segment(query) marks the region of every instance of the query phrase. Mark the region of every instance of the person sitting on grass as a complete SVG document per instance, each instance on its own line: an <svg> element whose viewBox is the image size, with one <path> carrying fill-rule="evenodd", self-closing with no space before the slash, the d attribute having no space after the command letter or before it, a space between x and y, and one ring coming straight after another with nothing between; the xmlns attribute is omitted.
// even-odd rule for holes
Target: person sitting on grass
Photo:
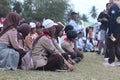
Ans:
<svg viewBox="0 0 120 80"><path fill-rule="evenodd" d="M70 57L74 60L75 60L76 63L80 62L83 58L84 57L82 52L77 49L76 46L76 40L75 40L77 36L77 32L72 30L68 30L70 31L67 31L66 36L67 34L67 38L65 38L63 43L61 45L64 51L68 52L69 53L73 53L69 55L72 56Z"/></svg>
<svg viewBox="0 0 120 80"><path fill-rule="evenodd" d="M31 54L33 62L35 69L39 70L52 71L57 71L55 70L60 69L60 71L63 67L65 63L66 64L65 60L61 54L56 48L53 43L52 38L54 38L54 34L56 33L56 28L54 27L58 25L58 24L53 22L51 19L48 19L44 21L43 24L44 28L43 31L43 35L39 36L36 40L33 45L32 52ZM74 67L70 65L67 65L68 69L71 71L75 70L74 69Z"/></svg>

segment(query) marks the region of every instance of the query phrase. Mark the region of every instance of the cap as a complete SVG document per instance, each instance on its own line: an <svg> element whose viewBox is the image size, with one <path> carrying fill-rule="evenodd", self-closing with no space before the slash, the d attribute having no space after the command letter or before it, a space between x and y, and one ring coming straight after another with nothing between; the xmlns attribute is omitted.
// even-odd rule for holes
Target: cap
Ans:
<svg viewBox="0 0 120 80"><path fill-rule="evenodd" d="M81 38L84 40L86 40L86 37Z"/></svg>
<svg viewBox="0 0 120 80"><path fill-rule="evenodd" d="M0 28L4 27L3 26L3 24L0 24Z"/></svg>
<svg viewBox="0 0 120 80"><path fill-rule="evenodd" d="M56 22L59 24L65 28L65 25L61 22Z"/></svg>
<svg viewBox="0 0 120 80"><path fill-rule="evenodd" d="M31 29L32 28L36 28L36 24L34 22L30 22Z"/></svg>
<svg viewBox="0 0 120 80"><path fill-rule="evenodd" d="M50 19L45 19L47 20L44 20L42 24L44 27L45 28L49 28L55 25L59 25Z"/></svg>

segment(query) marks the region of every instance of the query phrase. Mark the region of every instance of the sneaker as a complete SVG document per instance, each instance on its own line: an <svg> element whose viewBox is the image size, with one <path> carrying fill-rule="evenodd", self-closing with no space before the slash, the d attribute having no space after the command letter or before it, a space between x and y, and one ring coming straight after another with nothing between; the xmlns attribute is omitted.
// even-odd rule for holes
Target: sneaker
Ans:
<svg viewBox="0 0 120 80"><path fill-rule="evenodd" d="M105 66L106 66L114 67L115 65L115 63L114 62L110 64L111 63L106 62L102 64Z"/></svg>
<svg viewBox="0 0 120 80"><path fill-rule="evenodd" d="M118 62L115 63L116 66L120 66L120 61Z"/></svg>
<svg viewBox="0 0 120 80"><path fill-rule="evenodd" d="M109 58L104 58L105 61L108 61Z"/></svg>
<svg viewBox="0 0 120 80"><path fill-rule="evenodd" d="M74 58L76 59L72 59L77 63L79 63L81 60L81 58L79 57Z"/></svg>
<svg viewBox="0 0 120 80"><path fill-rule="evenodd" d="M101 53L101 51L98 51L97 54L100 55Z"/></svg>
<svg viewBox="0 0 120 80"><path fill-rule="evenodd" d="M56 69L55 72L69 72L69 70L60 69Z"/></svg>

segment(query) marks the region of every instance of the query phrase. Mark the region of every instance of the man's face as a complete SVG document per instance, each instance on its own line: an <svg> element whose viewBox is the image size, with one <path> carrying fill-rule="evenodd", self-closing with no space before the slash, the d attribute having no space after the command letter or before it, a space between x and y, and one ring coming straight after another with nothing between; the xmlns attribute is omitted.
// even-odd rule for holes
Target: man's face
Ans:
<svg viewBox="0 0 120 80"><path fill-rule="evenodd" d="M78 16L79 15L75 14L74 13L73 18L76 22L78 20Z"/></svg>

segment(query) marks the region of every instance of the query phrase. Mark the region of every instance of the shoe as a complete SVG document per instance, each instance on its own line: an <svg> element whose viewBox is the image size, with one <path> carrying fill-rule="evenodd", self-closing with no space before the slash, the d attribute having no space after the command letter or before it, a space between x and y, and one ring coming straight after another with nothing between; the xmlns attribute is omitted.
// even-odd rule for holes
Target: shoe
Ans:
<svg viewBox="0 0 120 80"><path fill-rule="evenodd" d="M104 58L105 61L108 61L109 58Z"/></svg>
<svg viewBox="0 0 120 80"><path fill-rule="evenodd" d="M116 66L120 66L120 61L118 62L115 63Z"/></svg>
<svg viewBox="0 0 120 80"><path fill-rule="evenodd" d="M111 63L106 62L102 64L105 66L106 66L114 67L115 65L115 63L114 62L110 64Z"/></svg>
<svg viewBox="0 0 120 80"><path fill-rule="evenodd" d="M100 55L101 53L101 51L98 51L97 54Z"/></svg>
<svg viewBox="0 0 120 80"><path fill-rule="evenodd" d="M65 69L56 69L55 72L69 72L71 70Z"/></svg>
<svg viewBox="0 0 120 80"><path fill-rule="evenodd" d="M72 59L77 63L79 63L81 60L81 58L79 57L74 58L76 59Z"/></svg>

